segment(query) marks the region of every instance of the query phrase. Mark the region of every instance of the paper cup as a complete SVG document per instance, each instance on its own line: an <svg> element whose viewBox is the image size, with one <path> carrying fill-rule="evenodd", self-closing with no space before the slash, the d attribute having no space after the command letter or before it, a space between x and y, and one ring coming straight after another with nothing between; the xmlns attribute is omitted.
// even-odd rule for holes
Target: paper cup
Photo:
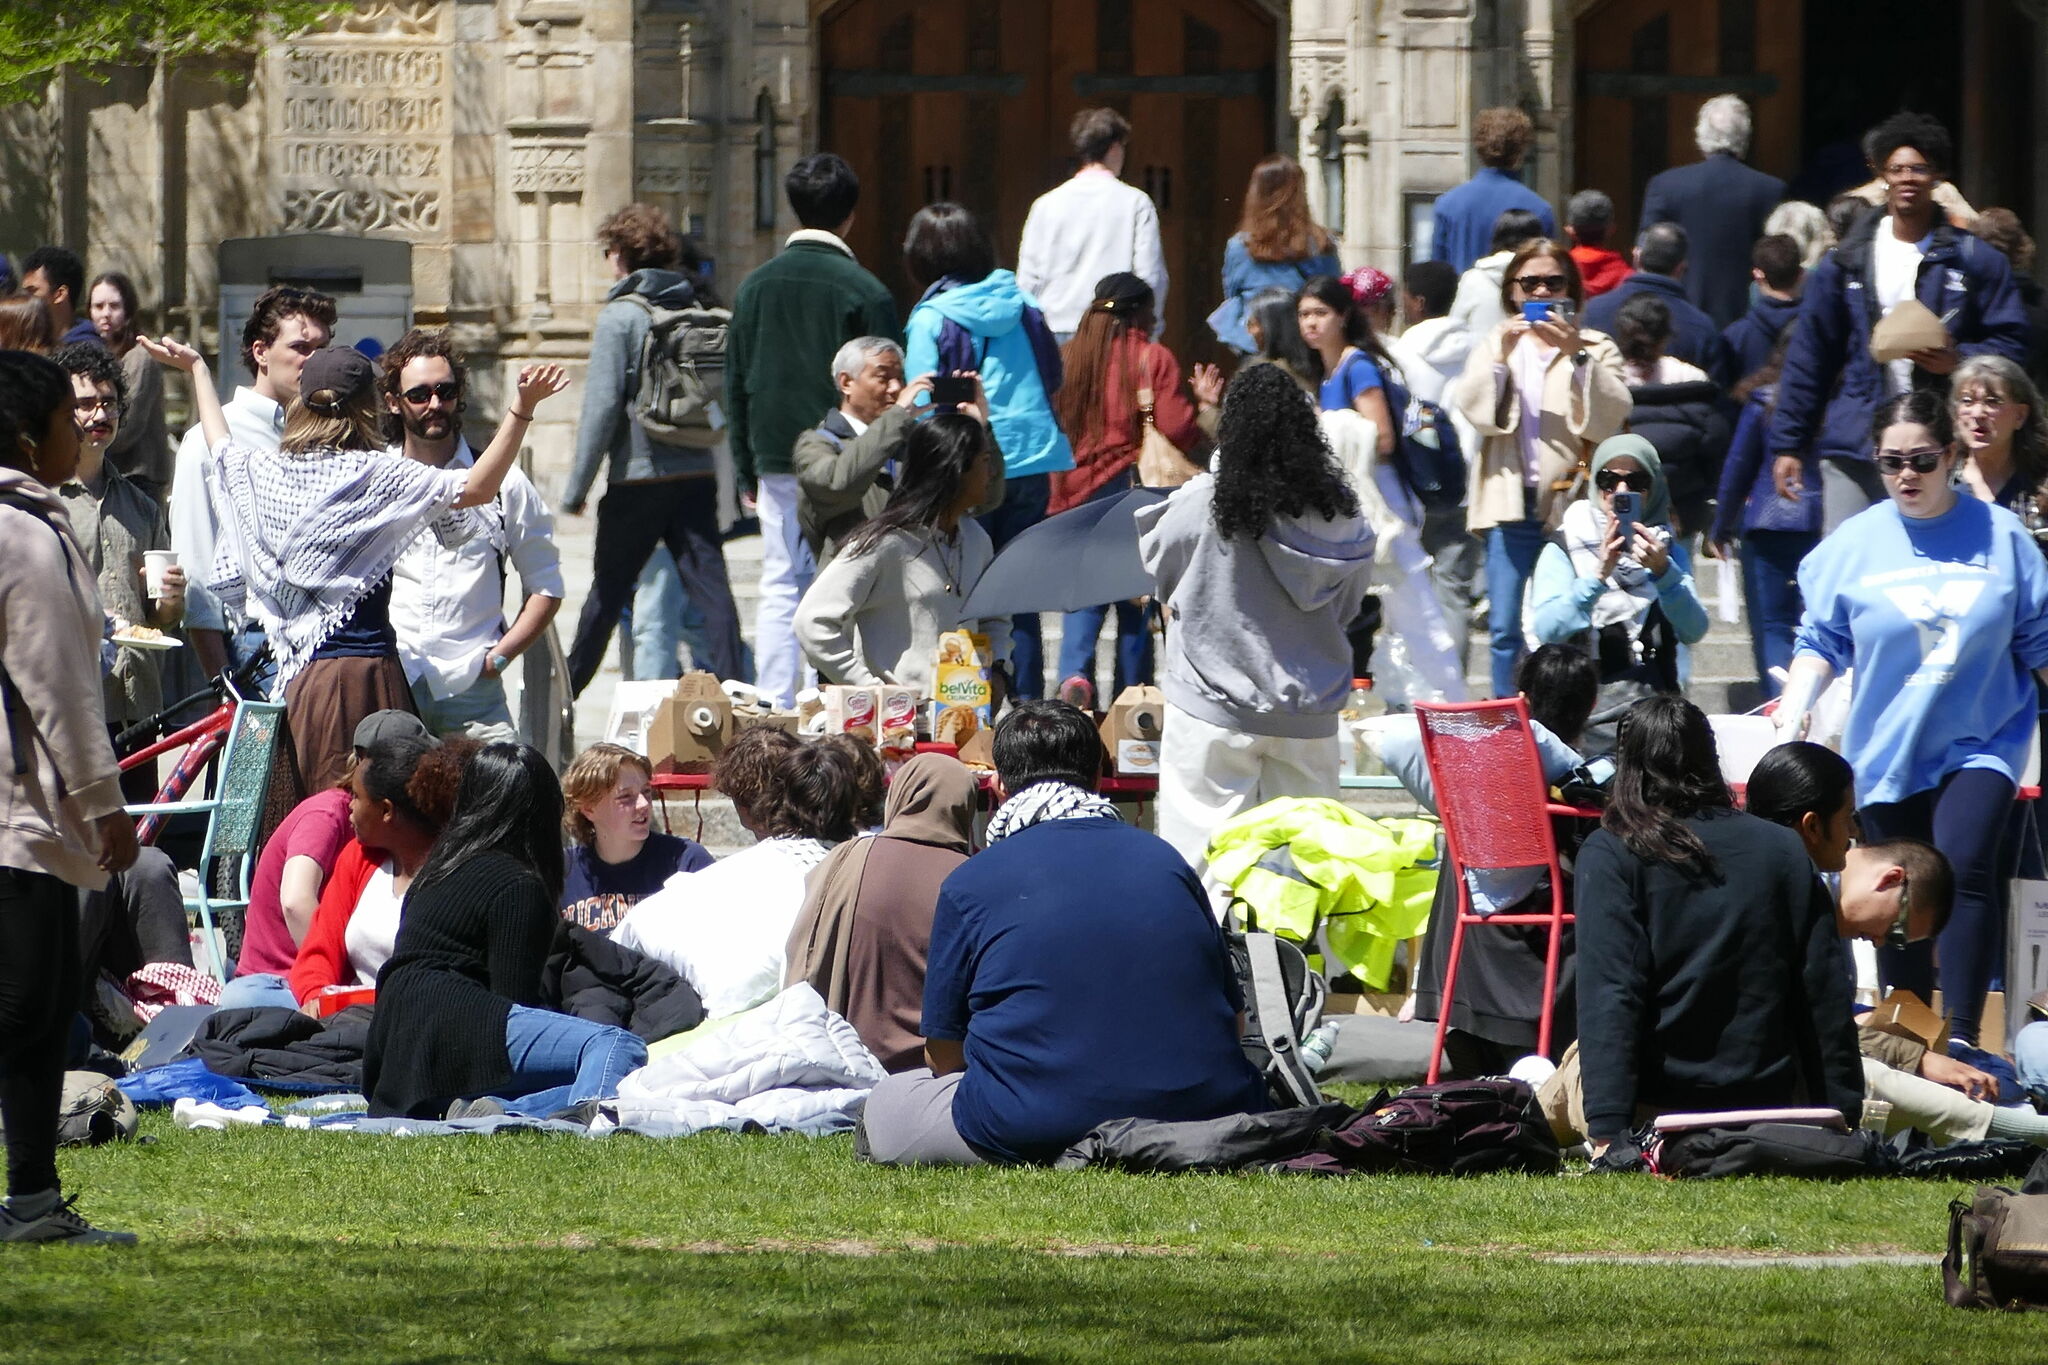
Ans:
<svg viewBox="0 0 2048 1365"><path fill-rule="evenodd" d="M143 552L145 582L147 595L154 600L163 596L165 570L178 564L178 557L175 551L152 550Z"/></svg>

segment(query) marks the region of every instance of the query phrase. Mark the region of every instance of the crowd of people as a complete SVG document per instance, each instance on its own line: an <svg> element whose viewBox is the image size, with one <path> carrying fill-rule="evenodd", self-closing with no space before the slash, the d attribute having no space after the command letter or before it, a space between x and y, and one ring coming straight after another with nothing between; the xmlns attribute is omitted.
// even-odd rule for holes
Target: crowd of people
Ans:
<svg viewBox="0 0 2048 1365"><path fill-rule="evenodd" d="M2006 882L2032 845L2016 803L2048 680L2048 422L2037 385L2048 340L2016 280L2033 247L2009 211L1972 212L1946 180L1954 149L1938 122L1902 113L1864 139L1872 179L1821 208L1746 165L1749 110L1723 95L1699 113L1699 161L1651 180L1624 256L1611 195L1588 187L1555 210L1518 179L1533 130L1519 110L1477 119L1478 174L1437 201L1427 260L1345 272L1289 156L1255 168L1208 322L1228 366L1184 363L1159 337L1169 284L1152 201L1120 178L1132 128L1110 108L1075 117L1075 175L1036 202L1009 270L982 219L950 201L917 210L901 248L918 299L907 315L846 245L861 187L841 157L806 156L784 182L799 229L722 304L694 247L648 204L612 213L597 240L613 282L597 314L562 513L581 516L600 477L593 569L568 661L580 693L627 622L636 674L672 677L680 655L786 709L811 681L931 688L942 635L968 630L990 655L996 812L977 836L978 784L956 758L924 753L887 776L872 746L755 725L720 754L713 778L756 843L724 859L655 828L647 757L600 743L557 775L514 726L504 675L548 630L566 592L551 510L516 458L538 406L569 386L559 365L522 367L483 450L464 435L471 377L446 332L416 328L376 355L335 343L336 301L291 285L261 295L239 337L248 382L223 401L198 349L139 332L135 284L43 246L0 312L0 675L13 775L0 788L0 1100L10 1159L0 1240L108 1240L58 1193L51 1122L84 982L137 961L191 963L170 859L141 850L123 806L155 790L153 766L118 769L111 737L223 672L282 703L289 742L271 785L290 810L263 838L225 1009L317 1009L335 994L375 993L362 1075L376 1115L586 1117L649 1057L643 1037L548 1005L551 952L599 942L714 1021L810 986L890 1073L867 1102L858 1147L880 1163L1042 1162L1107 1118L1207 1118L1265 1108L1205 856L1218 826L1273 799L1338 796L1342 715L1365 679L1394 707L1466 697L1469 634L1485 622L1485 692L1526 698L1545 779L1602 793L1604 819L1566 838L1578 929L1557 999L1529 987L1541 934L1497 934L1478 994L1443 996L1443 935L1411 966L1418 1009L1451 1015L1453 1069L1502 1070L1534 1047L1537 1012L1558 1012L1542 1098L1558 1134L1623 1167L1640 1117L1675 1110L1819 1103L1857 1122L1867 1094L1933 1137L2048 1137L2048 1121L1997 1098L1978 1035L2003 944ZM1147 588L1067 611L1050 677L1038 613L968 616L974 589L1008 546L1049 517L1126 497ZM1710 618L1693 571L1739 553L1758 673L1780 736L1737 804L1686 682ZM1104 750L1090 711L1142 683L1164 695L1157 839L1123 822L1096 789ZM1876 942L1886 983L1941 997L1952 1043L1909 1054L1855 1026L1842 939ZM722 549L721 447L764 538L750 656ZM1550 893L1528 869L1475 869L1467 890L1483 914ZM1426 805L1437 797L1413 732L1391 729L1381 756ZM659 357L697 344L724 359L649 400ZM165 371L185 376L196 420L174 449L165 422ZM1851 683L1831 749L1805 741L1835 679ZM1433 924L1460 902L1443 877Z"/></svg>

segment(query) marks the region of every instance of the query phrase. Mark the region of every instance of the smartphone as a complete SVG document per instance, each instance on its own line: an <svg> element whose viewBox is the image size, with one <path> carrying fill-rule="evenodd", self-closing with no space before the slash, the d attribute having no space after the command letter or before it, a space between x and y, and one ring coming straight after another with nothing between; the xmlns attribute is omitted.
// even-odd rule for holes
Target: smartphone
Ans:
<svg viewBox="0 0 2048 1365"><path fill-rule="evenodd" d="M1553 311L1559 307L1558 302L1551 300L1527 300L1522 305L1522 317L1525 322L1532 324L1550 321L1553 316Z"/></svg>
<svg viewBox="0 0 2048 1365"><path fill-rule="evenodd" d="M1623 541L1625 554L1631 545L1641 516L1642 494L1626 489L1615 492L1613 499L1613 512L1617 529Z"/></svg>
<svg viewBox="0 0 2048 1365"><path fill-rule="evenodd" d="M973 403L975 396L975 379L968 377L945 375L938 375L933 378L931 393L933 408L941 410L956 410L961 404Z"/></svg>

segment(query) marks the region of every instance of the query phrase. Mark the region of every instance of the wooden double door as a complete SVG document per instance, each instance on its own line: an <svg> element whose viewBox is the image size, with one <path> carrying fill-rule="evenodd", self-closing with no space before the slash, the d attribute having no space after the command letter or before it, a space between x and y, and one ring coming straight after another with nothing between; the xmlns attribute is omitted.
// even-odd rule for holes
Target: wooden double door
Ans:
<svg viewBox="0 0 2048 1365"><path fill-rule="evenodd" d="M862 176L863 192L851 243L860 258L895 290L906 311L915 295L902 267L901 242L911 216L930 201L953 200L977 212L991 228L1002 265L1013 266L1023 223L1034 198L1073 172L1068 126L1077 110L1101 106L1118 107L1134 126L1124 179L1150 193L1159 211L1170 282L1163 337L1185 361L1210 354L1214 343L1202 321L1220 299L1221 262L1252 166L1274 146L1275 25L1267 9L1247 0L843 0L820 21L824 95L821 147L844 156Z"/></svg>

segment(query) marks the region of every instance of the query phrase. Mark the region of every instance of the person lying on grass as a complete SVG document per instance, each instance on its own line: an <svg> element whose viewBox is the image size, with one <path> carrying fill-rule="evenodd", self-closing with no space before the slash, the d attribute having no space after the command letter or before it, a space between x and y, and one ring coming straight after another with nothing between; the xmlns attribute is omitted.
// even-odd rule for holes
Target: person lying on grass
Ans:
<svg viewBox="0 0 2048 1365"><path fill-rule="evenodd" d="M943 881L932 925L921 1026L928 1066L889 1075L871 1093L856 1135L856 1153L873 1162L896 1165L965 1165L1049 1162L1098 1124L1120 1117L1195 1121L1268 1108L1264 1085L1239 1045L1242 1001L1222 936L1198 878L1168 843L1123 823L1096 788L1103 748L1091 719L1066 703L1030 700L1006 713L993 736L1000 806L987 828L988 849L971 857Z"/></svg>
<svg viewBox="0 0 2048 1365"><path fill-rule="evenodd" d="M1766 753L1750 777L1746 802L1751 813L1798 831L1818 871L1838 875L1836 921L1841 937L1881 943L1939 935L1953 906L1953 872L1945 856L1926 842L1901 838L1851 846L1859 831L1854 809L1854 775L1846 759L1821 745L1800 741L1780 745ZM1915 1041L1865 1026L1857 1031L1869 1097L1890 1103L1887 1136L1914 1127L1941 1143L2009 1137L2048 1146L2048 1118L2025 1106L1997 1106L1998 1082L1992 1075Z"/></svg>

